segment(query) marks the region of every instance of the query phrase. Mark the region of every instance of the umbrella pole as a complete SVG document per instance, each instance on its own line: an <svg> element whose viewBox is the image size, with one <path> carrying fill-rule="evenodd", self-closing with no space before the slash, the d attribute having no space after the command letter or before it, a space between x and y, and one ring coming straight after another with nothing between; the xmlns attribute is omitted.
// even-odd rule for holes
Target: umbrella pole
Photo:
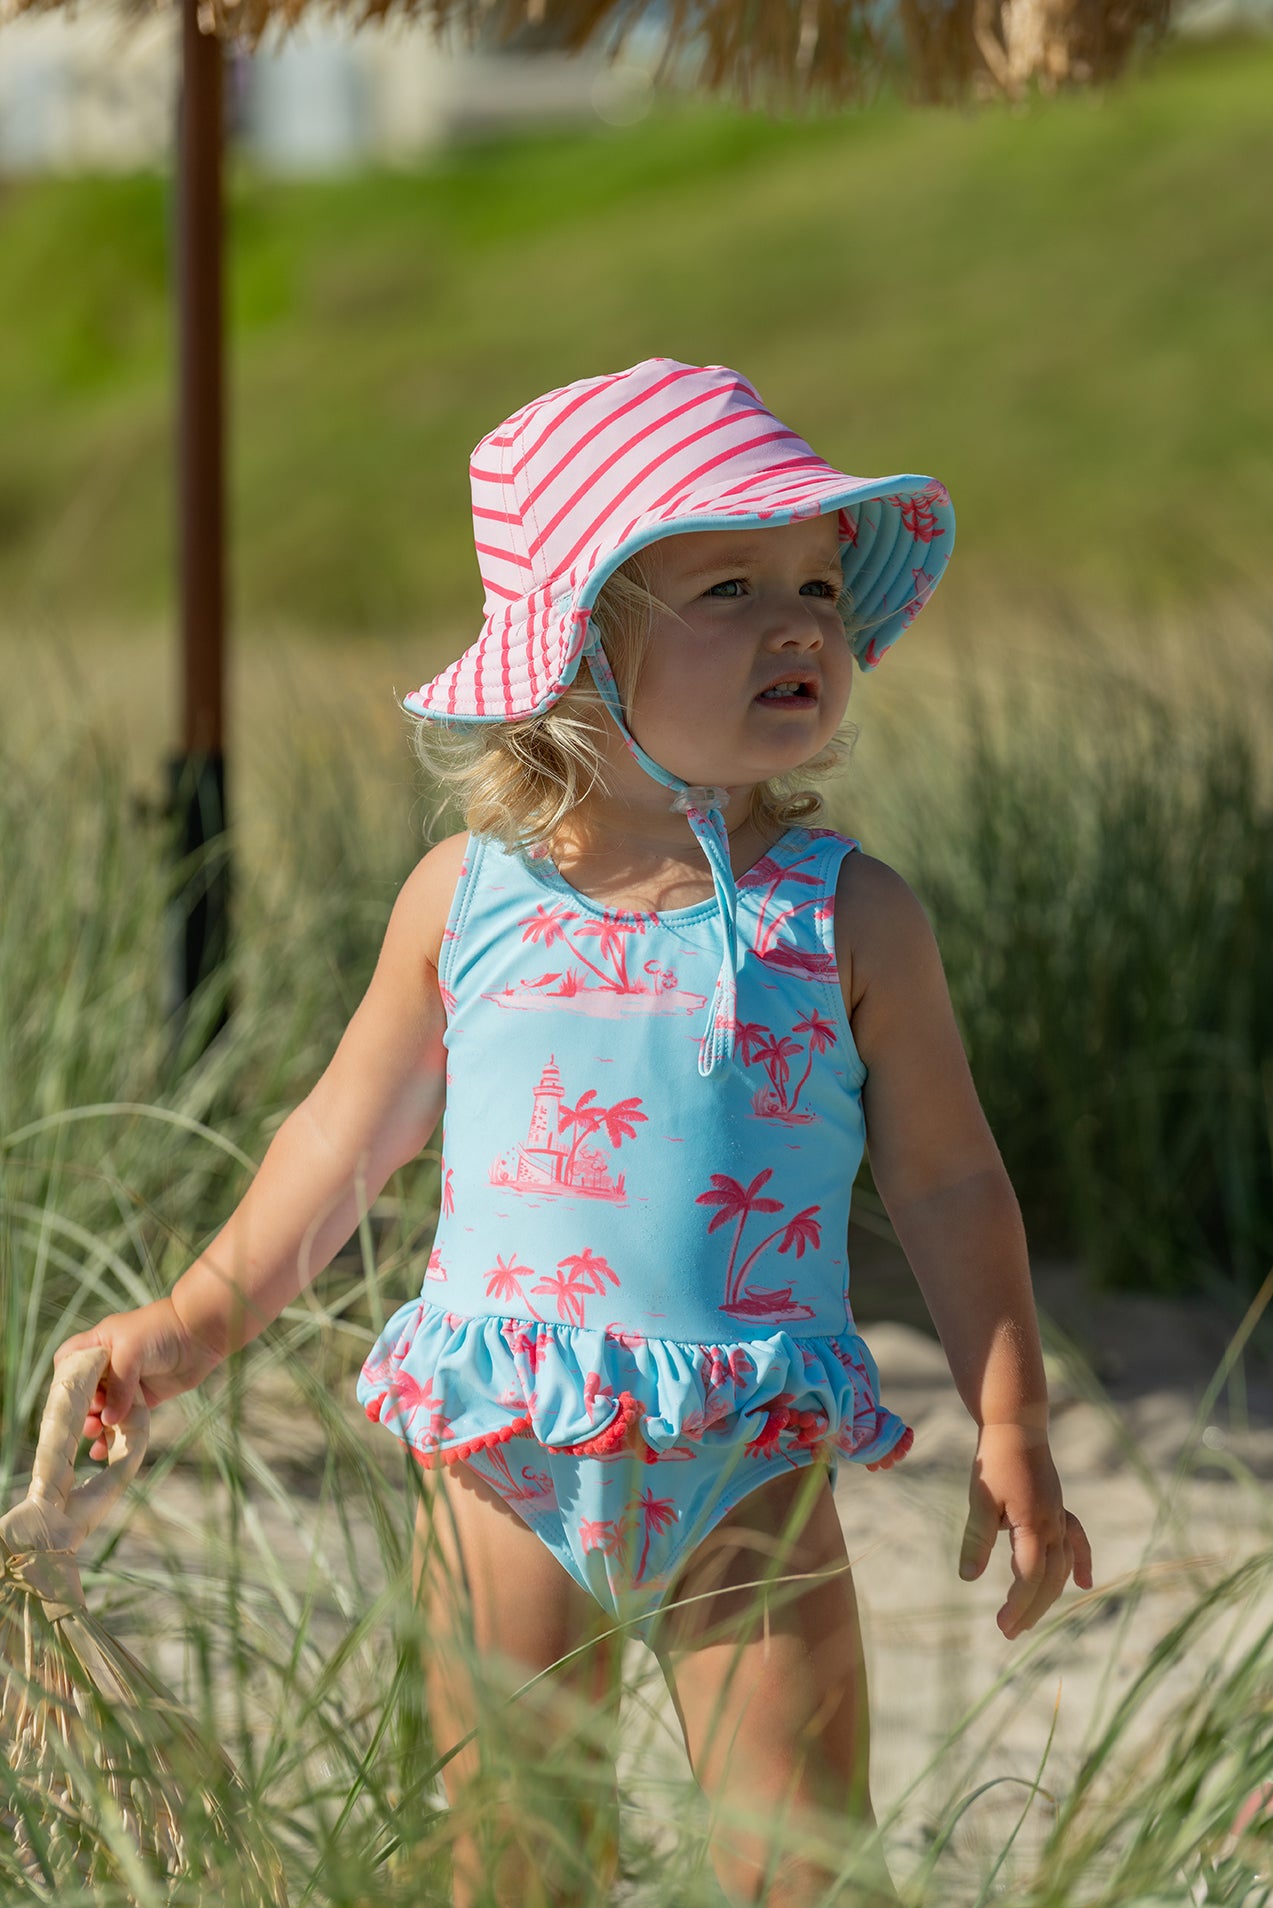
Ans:
<svg viewBox="0 0 1273 1908"><path fill-rule="evenodd" d="M178 550L182 675L180 751L169 764L177 869L174 893L172 1000L180 1037L194 990L222 970L228 953L230 883L225 776L223 369L222 237L223 53L217 37L199 31L198 0L182 0L182 72L177 133L176 245L179 343L179 415L177 440ZM225 1024L229 1010L225 992L205 1026L204 1045Z"/></svg>

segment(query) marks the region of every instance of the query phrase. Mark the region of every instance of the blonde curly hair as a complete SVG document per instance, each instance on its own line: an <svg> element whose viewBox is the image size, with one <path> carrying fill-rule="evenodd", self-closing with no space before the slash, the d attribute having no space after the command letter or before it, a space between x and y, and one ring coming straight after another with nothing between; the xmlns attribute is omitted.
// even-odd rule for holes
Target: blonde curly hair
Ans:
<svg viewBox="0 0 1273 1908"><path fill-rule="evenodd" d="M584 657L572 686L552 707L540 714L506 723L450 725L427 718L414 718L413 750L441 795L428 822L430 835L446 811L457 808L469 832L492 836L508 849L526 851L541 843L550 845L561 826L597 786L609 791L597 738L604 730L608 714ZM616 681L625 712L630 709L647 649L654 613L667 607L653 594L639 554L617 569L600 591L591 615ZM802 784L810 778L828 778L847 763L858 733L855 724L845 722L822 750L799 770L758 783L753 789L747 818L762 834L805 823L823 811L822 795ZM847 637L855 632L847 590L838 602Z"/></svg>

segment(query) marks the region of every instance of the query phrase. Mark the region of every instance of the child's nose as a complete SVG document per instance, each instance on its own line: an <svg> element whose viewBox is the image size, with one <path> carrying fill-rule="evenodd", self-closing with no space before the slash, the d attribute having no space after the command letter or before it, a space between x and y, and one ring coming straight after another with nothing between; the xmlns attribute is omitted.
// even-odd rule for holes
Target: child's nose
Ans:
<svg viewBox="0 0 1273 1908"><path fill-rule="evenodd" d="M767 633L770 639L784 646L790 642L796 642L803 648L817 648L823 643L823 629L815 606L816 600L797 594L795 597L775 606Z"/></svg>

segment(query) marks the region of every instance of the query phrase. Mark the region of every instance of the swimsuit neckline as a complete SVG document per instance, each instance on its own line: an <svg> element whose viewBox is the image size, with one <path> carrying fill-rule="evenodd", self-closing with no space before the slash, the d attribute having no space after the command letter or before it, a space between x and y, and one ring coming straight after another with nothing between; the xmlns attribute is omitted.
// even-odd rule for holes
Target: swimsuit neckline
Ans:
<svg viewBox="0 0 1273 1908"><path fill-rule="evenodd" d="M708 918L717 911L716 895L681 908L652 910L623 909L601 903L577 888L561 874L550 855L534 860L523 856L524 865L533 878L601 918L630 918L636 916L663 921L683 921L699 917ZM739 892L759 884L765 877L759 872L767 862L779 861L794 837L803 835L808 831L797 823L789 828L746 870L735 877L735 887Z"/></svg>

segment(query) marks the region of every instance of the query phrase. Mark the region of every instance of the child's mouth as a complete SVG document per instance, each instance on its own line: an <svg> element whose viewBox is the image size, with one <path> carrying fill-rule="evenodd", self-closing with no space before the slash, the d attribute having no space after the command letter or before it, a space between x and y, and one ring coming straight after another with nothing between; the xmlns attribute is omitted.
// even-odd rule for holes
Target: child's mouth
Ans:
<svg viewBox="0 0 1273 1908"><path fill-rule="evenodd" d="M807 709L816 706L818 698L816 689L807 684L799 684L787 689L772 688L760 693L754 700L768 707Z"/></svg>

